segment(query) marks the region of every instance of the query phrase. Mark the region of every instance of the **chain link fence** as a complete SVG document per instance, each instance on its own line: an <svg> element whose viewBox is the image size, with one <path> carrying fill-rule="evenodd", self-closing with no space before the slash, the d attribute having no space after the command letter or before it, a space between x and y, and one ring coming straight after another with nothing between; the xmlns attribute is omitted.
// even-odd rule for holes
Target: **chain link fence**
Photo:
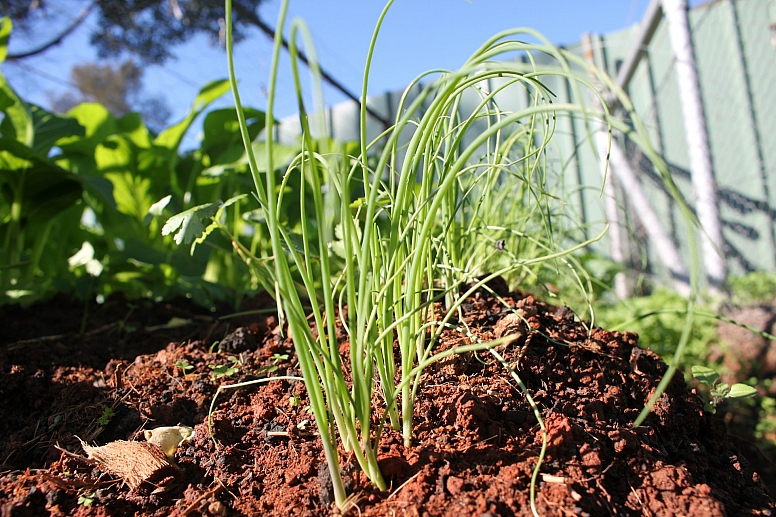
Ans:
<svg viewBox="0 0 776 517"><path fill-rule="evenodd" d="M738 275L755 270L776 271L776 95L772 94L776 79L776 0L715 0L696 7L689 12L690 23L723 226L724 252L731 274ZM648 128L653 145L669 166L673 180L693 208L693 194L681 102L666 19L661 20L650 40L627 88L637 113ZM607 222L601 188L601 167L585 121L569 116L558 116L554 152L546 166L562 169L570 210L580 221L583 237L596 234ZM688 238L679 212L650 161L645 158L638 147L619 136L618 140L661 225L689 264ZM616 189L616 199L622 211L621 223L628 242L627 265L633 276L647 275L666 282L670 277L669 267L659 261L648 230L632 210L630 193L620 185ZM589 39L595 64L615 78L639 33L638 25L604 35L592 35ZM325 110L326 131L335 139L354 140L358 138L358 106L350 101ZM394 119L402 92L392 92L369 99L369 105L387 119ZM567 80L549 78L546 86L557 96L557 103L577 102ZM501 108L518 109L530 102L522 90L512 95L507 91L498 94ZM298 119L283 120L277 132L282 141L294 141L299 135ZM369 117L367 131L370 141L385 129L379 121ZM587 56L582 42L566 47L571 52L581 57ZM606 238L595 246L598 252L609 254ZM537 54L536 61L541 65L543 57Z"/></svg>

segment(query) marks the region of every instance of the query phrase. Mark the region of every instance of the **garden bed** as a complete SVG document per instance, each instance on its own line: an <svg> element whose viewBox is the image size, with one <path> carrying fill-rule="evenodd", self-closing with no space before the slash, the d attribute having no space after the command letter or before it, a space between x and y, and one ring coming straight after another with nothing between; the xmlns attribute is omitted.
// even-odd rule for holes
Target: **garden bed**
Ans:
<svg viewBox="0 0 776 517"><path fill-rule="evenodd" d="M212 419L216 446L208 434L208 409L218 386L266 375L299 375L291 343L279 330L275 316L246 316L224 320L187 304L155 305L114 299L90 309L84 332L79 334L84 306L61 298L31 308L1 307L3 325L0 386L1 515L328 515L334 513L326 466L301 381L276 381L221 393ZM738 441L728 437L723 419L703 412L703 401L676 376L643 426L631 426L667 368L653 353L638 348L636 335L586 329L569 310L548 306L520 293L503 297L529 322L527 326L496 300L480 292L462 306L463 321L474 336L486 340L519 331L524 337L499 350L531 391L549 431L549 447L537 479L535 502L539 515L771 515L775 505L758 473L753 471ZM405 449L398 433L386 432L379 455L381 469L392 488L383 494L372 488L347 454L342 452L345 480L361 515L458 515L462 516L531 515L530 486L544 436L530 406L505 369L487 353L452 356L426 370L416 403L414 445ZM179 469L157 486L146 483L135 489L75 456L86 456L77 437L94 446L118 440L143 440L143 430L179 424L194 427L194 438L181 444L173 460ZM469 343L466 334L446 330L438 350ZM173 316L188 324L172 328L165 325ZM348 353L345 333L341 333L341 352ZM249 308L272 308L268 299Z"/></svg>

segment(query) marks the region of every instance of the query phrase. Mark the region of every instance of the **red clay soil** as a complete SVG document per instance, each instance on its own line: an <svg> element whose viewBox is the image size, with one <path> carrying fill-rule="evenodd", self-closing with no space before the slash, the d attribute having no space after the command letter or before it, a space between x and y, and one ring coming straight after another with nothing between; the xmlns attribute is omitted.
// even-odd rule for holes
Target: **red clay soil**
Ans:
<svg viewBox="0 0 776 517"><path fill-rule="evenodd" d="M91 307L82 333L83 305L60 298L28 308L0 307L0 515L5 516L79 515L122 516L335 515L328 473L301 381L278 381L222 392L213 418L217 449L207 432L207 411L218 385L270 375L299 375L292 344L280 333L274 316L246 316L225 321L187 304L153 305L116 299ZM517 293L503 298L527 320L527 325L496 300L479 293L463 305L463 318L473 334L484 340L519 331L526 336L501 351L534 396L549 431L549 448L538 478L535 502L539 516L643 515L650 516L773 515L775 503L720 417L704 413L702 400L677 376L643 426L631 426L667 368L653 353L637 348L637 335L588 329L567 309L558 309ZM532 516L528 489L544 436L527 401L504 368L486 353L453 356L427 370L416 407L414 444L404 449L399 435L389 430L380 445L380 467L392 487L385 493L373 489L344 452L344 475L354 506L347 514L369 516ZM95 447L119 440L143 440L143 430L179 424L194 427L195 436L177 449L171 476L132 489L86 457L77 436ZM469 343L468 337L452 330L445 333L438 350ZM173 316L190 322L177 328L163 328Z"/></svg>

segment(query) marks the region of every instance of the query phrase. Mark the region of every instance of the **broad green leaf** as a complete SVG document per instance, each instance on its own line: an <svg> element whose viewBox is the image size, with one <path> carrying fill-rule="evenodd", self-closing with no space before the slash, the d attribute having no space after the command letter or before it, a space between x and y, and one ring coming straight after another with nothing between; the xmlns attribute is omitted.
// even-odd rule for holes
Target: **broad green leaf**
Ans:
<svg viewBox="0 0 776 517"><path fill-rule="evenodd" d="M0 165L0 169L11 170L26 168L30 166L32 161L36 159L40 159L40 156L32 149L14 138L3 135L0 138Z"/></svg>
<svg viewBox="0 0 776 517"><path fill-rule="evenodd" d="M295 145L291 146L276 143L273 147L273 163L278 170L288 166L301 150L300 146ZM244 169L249 162L247 155L241 150L240 155L233 162L214 165L205 169L202 173L202 175L214 177L218 177L237 169ZM259 173L260 172L266 172L267 163L266 154L266 147L264 142L254 142L252 145Z"/></svg>
<svg viewBox="0 0 776 517"><path fill-rule="evenodd" d="M242 217L244 221L252 222L258 224L266 224L266 214L263 208L258 208L244 213L243 212Z"/></svg>
<svg viewBox="0 0 776 517"><path fill-rule="evenodd" d="M96 103L82 103L69 111L67 115L76 119L85 130L85 136L72 136L61 139L57 144L65 154L71 153L84 154L88 156L92 155L98 145L104 141L111 135L118 133L119 129L115 119L104 106Z"/></svg>
<svg viewBox="0 0 776 517"><path fill-rule="evenodd" d="M22 207L22 217L27 225L48 221L80 199L82 194L82 184L80 178L56 165L38 154L25 145L11 138L0 137L0 148L5 148L0 153L0 177L4 182L3 190L13 198L20 196ZM24 190L18 191L23 182Z"/></svg>
<svg viewBox="0 0 776 517"><path fill-rule="evenodd" d="M228 80L217 80L208 84L201 89L186 117L180 122L161 132L153 142L155 145L160 146L177 155L178 148L186 132L195 118L211 103L229 90L229 84Z"/></svg>
<svg viewBox="0 0 776 517"><path fill-rule="evenodd" d="M85 136L85 129L75 118L58 116L35 105L31 105L31 111L34 129L34 144L33 149L44 156L48 155L50 149L56 142L62 138L73 136Z"/></svg>
<svg viewBox="0 0 776 517"><path fill-rule="evenodd" d="M707 367L698 365L694 365L692 368L692 375L700 382L708 385L713 386L715 382L719 379L719 374L712 369Z"/></svg>
<svg viewBox="0 0 776 517"><path fill-rule="evenodd" d="M207 219L215 215L219 207L220 203L208 203L191 208L173 216L166 222L162 229L162 235L168 235L177 231L174 237L175 242L180 245L184 242L188 244L202 235L205 230L202 220Z"/></svg>
<svg viewBox="0 0 776 517"><path fill-rule="evenodd" d="M101 202L113 210L117 210L117 207L113 192L114 192L114 185L110 180L104 177L100 176L85 174L79 175L79 177L89 192L97 198Z"/></svg>
<svg viewBox="0 0 776 517"><path fill-rule="evenodd" d="M24 101L18 97L2 75L0 75L0 111L6 115L0 123L0 132L3 136L13 138L27 146L32 148L34 141L34 129L29 105Z"/></svg>
<svg viewBox="0 0 776 517"><path fill-rule="evenodd" d="M759 394L756 388L741 383L737 383L732 385L728 394L726 398L733 399L738 399L749 398Z"/></svg>
<svg viewBox="0 0 776 517"><path fill-rule="evenodd" d="M114 187L113 192L117 210L138 220L142 221L153 203L153 196L151 192L152 187L152 183L150 179L141 177L135 174L131 171L107 173L106 178L111 181Z"/></svg>
<svg viewBox="0 0 776 517"><path fill-rule="evenodd" d="M201 89L187 116L180 122L162 131L154 140L147 153L141 153L138 168L150 177L153 177L155 182L166 181L172 186L173 191L182 195L180 184L181 179L177 176L176 169L180 158L178 153L181 141L195 119L209 104L229 90L229 83L225 80L218 80L210 83Z"/></svg>
<svg viewBox="0 0 776 517"><path fill-rule="evenodd" d="M291 145L275 144L273 147L273 163L276 169L285 168L300 151L301 147L297 145L289 146ZM259 172L266 172L267 166L266 144L263 142L254 142L252 145ZM240 158L239 163L248 163L247 155L244 155Z"/></svg>
<svg viewBox="0 0 776 517"><path fill-rule="evenodd" d="M230 164L218 165L208 167L201 172L201 175L214 178L218 178L236 169L240 168L244 168L244 165L235 163L228 163Z"/></svg>
<svg viewBox="0 0 776 517"><path fill-rule="evenodd" d="M128 138L122 135L111 135L95 147L95 159L99 174L110 180L113 185L113 195L118 210L140 221L145 217L151 206L159 197L152 192L154 185L152 179L140 174L137 166L138 156L137 149Z"/></svg>
<svg viewBox="0 0 776 517"><path fill-rule="evenodd" d="M49 222L63 211L70 207L82 197L82 184L76 176L48 163L41 161L34 161L32 166L23 173L25 178L22 196L22 218L25 226Z"/></svg>
<svg viewBox="0 0 776 517"><path fill-rule="evenodd" d="M201 151L208 153L213 161L212 164L224 163L236 160L245 151L235 108L227 108L213 111L207 114L203 123L203 137ZM243 108L251 142L265 126L266 115L262 111L250 108ZM238 152L234 158L225 160L219 159L223 154L230 150Z"/></svg>
<svg viewBox="0 0 776 517"><path fill-rule="evenodd" d="M116 120L118 131L123 134L138 147L146 148L151 146L151 134L143 121L142 117L139 113L133 112L117 119Z"/></svg>
<svg viewBox="0 0 776 517"><path fill-rule="evenodd" d="M7 48L9 40L10 35L12 30L12 22L10 18L6 16L0 19L0 63L6 60L7 54Z"/></svg>

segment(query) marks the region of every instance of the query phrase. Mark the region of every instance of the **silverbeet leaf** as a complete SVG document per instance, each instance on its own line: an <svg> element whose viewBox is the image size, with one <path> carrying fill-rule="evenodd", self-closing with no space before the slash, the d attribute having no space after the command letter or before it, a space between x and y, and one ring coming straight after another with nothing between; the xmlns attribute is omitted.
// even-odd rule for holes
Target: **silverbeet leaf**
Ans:
<svg viewBox="0 0 776 517"><path fill-rule="evenodd" d="M177 231L174 237L175 242L180 245L184 242L188 244L203 234L205 227L201 221L208 219L214 216L222 203L216 202L197 206L184 211L169 218L162 229L162 235L168 235Z"/></svg>

